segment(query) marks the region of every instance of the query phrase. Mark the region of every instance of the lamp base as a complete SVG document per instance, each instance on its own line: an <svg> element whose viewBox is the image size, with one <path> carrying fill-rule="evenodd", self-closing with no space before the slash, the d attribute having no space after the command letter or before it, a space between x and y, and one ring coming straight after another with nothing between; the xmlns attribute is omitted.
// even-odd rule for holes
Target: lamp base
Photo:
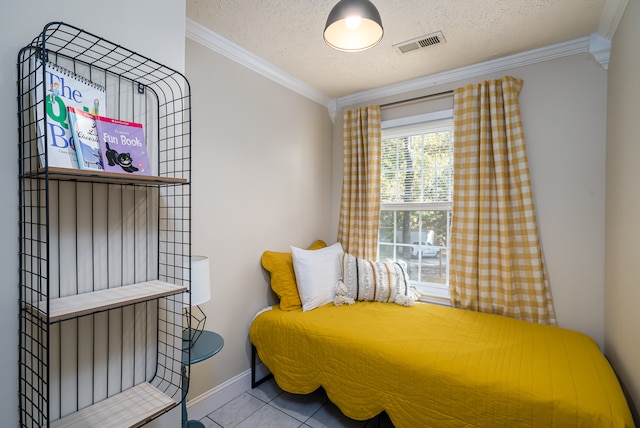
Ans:
<svg viewBox="0 0 640 428"><path fill-rule="evenodd" d="M197 341L205 327L206 321L206 315L199 306L194 306L187 311L188 323L187 328L183 330L183 339L187 339L191 348Z"/></svg>

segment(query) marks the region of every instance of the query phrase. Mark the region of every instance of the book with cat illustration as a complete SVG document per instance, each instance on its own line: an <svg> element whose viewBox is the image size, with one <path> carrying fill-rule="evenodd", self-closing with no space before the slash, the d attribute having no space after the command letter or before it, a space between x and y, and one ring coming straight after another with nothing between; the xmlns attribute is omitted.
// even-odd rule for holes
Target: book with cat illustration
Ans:
<svg viewBox="0 0 640 428"><path fill-rule="evenodd" d="M38 141L38 150L41 166L71 168L78 169L79 166L71 127L69 123L67 106L92 114L98 114L105 103L105 88L55 64L36 60L35 81L35 89L34 94L36 102L44 102L44 108L37 107L35 117L37 123ZM43 78L42 67L44 67L44 83Z"/></svg>
<svg viewBox="0 0 640 428"><path fill-rule="evenodd" d="M152 175L149 160L143 126L139 123L131 122L100 116L95 116L96 126L98 133L98 139L104 170L110 172L128 173L142 175Z"/></svg>
<svg viewBox="0 0 640 428"><path fill-rule="evenodd" d="M95 116L82 110L69 106L67 108L69 123L72 130L73 138L78 164L80 169L104 170L96 126Z"/></svg>

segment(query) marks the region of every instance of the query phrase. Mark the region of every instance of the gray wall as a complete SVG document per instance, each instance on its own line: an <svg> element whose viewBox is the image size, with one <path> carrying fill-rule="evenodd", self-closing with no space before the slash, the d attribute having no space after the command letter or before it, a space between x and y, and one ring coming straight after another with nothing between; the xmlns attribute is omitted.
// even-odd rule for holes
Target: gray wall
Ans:
<svg viewBox="0 0 640 428"><path fill-rule="evenodd" d="M640 193L637 188L640 181L640 139L638 132L638 120L640 116L640 50L637 45L640 38L640 0L630 0L614 37L608 73L607 149L606 262L605 327L605 351L635 404L633 409L636 423L640 425L640 332L640 312L637 307L640 302L640 272L638 268L640 233Z"/></svg>

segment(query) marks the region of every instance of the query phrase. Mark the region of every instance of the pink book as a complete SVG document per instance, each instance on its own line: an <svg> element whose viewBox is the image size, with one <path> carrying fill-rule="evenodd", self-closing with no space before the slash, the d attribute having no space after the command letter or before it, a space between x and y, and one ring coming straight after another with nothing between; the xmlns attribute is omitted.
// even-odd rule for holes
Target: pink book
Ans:
<svg viewBox="0 0 640 428"><path fill-rule="evenodd" d="M109 172L128 173L142 175L152 175L145 139L144 130L142 124L124 121L101 116L95 117L104 170Z"/></svg>

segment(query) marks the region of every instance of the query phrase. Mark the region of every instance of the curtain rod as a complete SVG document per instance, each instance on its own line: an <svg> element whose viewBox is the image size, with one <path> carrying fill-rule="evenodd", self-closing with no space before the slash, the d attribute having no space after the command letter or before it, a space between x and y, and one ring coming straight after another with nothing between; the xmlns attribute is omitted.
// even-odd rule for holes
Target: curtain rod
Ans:
<svg viewBox="0 0 640 428"><path fill-rule="evenodd" d="M448 90L450 91L445 91L433 94L422 96L412 98L404 100L397 101L384 104L380 104L380 109L392 106L411 102L440 96L453 94L455 90Z"/></svg>

